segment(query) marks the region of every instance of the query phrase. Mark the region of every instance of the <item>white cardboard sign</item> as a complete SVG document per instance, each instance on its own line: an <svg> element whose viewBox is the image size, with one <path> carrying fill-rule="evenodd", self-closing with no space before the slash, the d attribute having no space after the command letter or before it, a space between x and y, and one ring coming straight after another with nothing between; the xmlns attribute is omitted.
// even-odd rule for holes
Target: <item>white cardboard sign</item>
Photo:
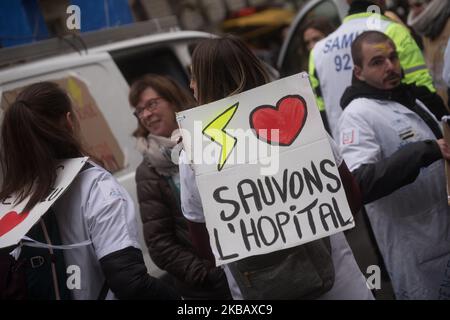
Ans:
<svg viewBox="0 0 450 320"><path fill-rule="evenodd" d="M218 266L250 256L263 254L303 244L354 227L354 221L346 199L333 154L316 105L314 96L306 73L300 73L230 97L177 114L186 153L195 172L210 239L210 244Z"/></svg>
<svg viewBox="0 0 450 320"><path fill-rule="evenodd" d="M41 217L52 205L67 189L88 159L87 157L80 158L68 159L61 162L57 167L57 175L55 183L49 195L35 206L28 212L22 212L30 197L24 199L21 203L16 203L19 193L10 196L0 200L0 249L17 244Z"/></svg>

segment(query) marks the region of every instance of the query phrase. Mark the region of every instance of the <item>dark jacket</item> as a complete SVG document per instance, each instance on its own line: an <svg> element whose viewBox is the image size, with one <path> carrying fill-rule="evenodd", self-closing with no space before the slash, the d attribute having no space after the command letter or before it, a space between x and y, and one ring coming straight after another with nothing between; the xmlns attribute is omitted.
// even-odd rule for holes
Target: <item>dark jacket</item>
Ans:
<svg viewBox="0 0 450 320"><path fill-rule="evenodd" d="M342 109L345 109L348 104L353 100L360 97L382 100L395 101L416 112L416 99L420 100L437 119L439 120L445 115L449 114L441 97L436 93L431 93L424 87L411 84L401 84L392 90L383 90L375 88L362 81L358 80L353 74L351 86L347 87L342 96L340 102Z"/></svg>
<svg viewBox="0 0 450 320"><path fill-rule="evenodd" d="M181 212L178 190L173 184L170 178L159 175L145 158L136 171L137 194L139 203L145 241L153 261L160 269L165 270L175 278L175 283L182 295L188 298L223 299L228 299L230 295L224 272L221 268L216 268L210 261L200 258L194 250L189 239L187 223Z"/></svg>

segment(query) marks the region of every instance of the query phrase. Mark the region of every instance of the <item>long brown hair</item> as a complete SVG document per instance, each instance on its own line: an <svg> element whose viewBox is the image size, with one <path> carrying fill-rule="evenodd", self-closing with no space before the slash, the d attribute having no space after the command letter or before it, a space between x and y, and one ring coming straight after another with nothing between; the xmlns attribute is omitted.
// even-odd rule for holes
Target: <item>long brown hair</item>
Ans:
<svg viewBox="0 0 450 320"><path fill-rule="evenodd" d="M139 102L141 94L148 88L151 88L156 91L158 95L171 104L175 109L175 111L181 111L192 107L196 105L195 99L189 91L179 85L176 81L169 77L155 74L146 74L132 83L129 95L129 102L131 106L135 108ZM133 136L138 137L146 137L149 133L138 121L138 128L133 132Z"/></svg>
<svg viewBox="0 0 450 320"><path fill-rule="evenodd" d="M266 69L262 63L247 46L243 41L236 37L231 35L226 35L222 37L210 39L200 42L194 50L192 58L192 76L197 85L197 99L199 104L203 104L218 100L228 96L242 92L251 89L269 82L269 76Z"/></svg>
<svg viewBox="0 0 450 320"><path fill-rule="evenodd" d="M15 192L22 191L18 201L23 201L27 196L31 196L25 208L25 212L32 209L36 204L47 196L56 179L56 166L59 159L78 157L83 155L82 146L76 129L71 128L66 120L67 112L71 113L74 124L78 127L78 122L73 111L70 99L66 93L54 83L48 82L42 82L33 84L25 88L17 97L13 104L5 110L1 132L2 151L0 159L4 177L0 194L0 199L3 199Z"/></svg>
<svg viewBox="0 0 450 320"><path fill-rule="evenodd" d="M326 36L333 32L335 29L328 19L324 17L316 17L318 18L313 18L307 21L302 28L301 34L303 35L306 30L310 28L317 30L324 34L324 36Z"/></svg>

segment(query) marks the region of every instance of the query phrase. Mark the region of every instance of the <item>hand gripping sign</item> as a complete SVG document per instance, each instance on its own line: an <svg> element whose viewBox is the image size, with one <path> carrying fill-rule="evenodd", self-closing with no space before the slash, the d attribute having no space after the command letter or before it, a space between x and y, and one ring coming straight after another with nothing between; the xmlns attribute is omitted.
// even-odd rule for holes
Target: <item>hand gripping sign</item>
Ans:
<svg viewBox="0 0 450 320"><path fill-rule="evenodd" d="M177 114L186 153L195 173L210 239L210 244L218 266L250 256L263 254L303 244L353 227L354 223L338 172L334 157L316 105L314 96L306 73L300 73L230 97Z"/></svg>
<svg viewBox="0 0 450 320"><path fill-rule="evenodd" d="M47 211L60 196L65 192L85 163L88 157L63 160L57 167L57 175L55 183L51 190L50 194L44 199L36 205L28 212L24 212L23 210L30 197L19 203L15 200L19 199L20 192L0 200L0 248L8 247L17 244L33 226Z"/></svg>

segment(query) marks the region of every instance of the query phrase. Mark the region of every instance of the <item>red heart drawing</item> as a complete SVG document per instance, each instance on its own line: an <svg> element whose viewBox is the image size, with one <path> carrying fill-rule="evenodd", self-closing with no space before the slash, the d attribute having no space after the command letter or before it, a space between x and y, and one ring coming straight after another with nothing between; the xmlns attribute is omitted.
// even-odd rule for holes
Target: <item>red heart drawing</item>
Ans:
<svg viewBox="0 0 450 320"><path fill-rule="evenodd" d="M15 211L11 211L7 213L0 219L0 237L7 233L18 225L28 216L29 212L26 212L18 213Z"/></svg>
<svg viewBox="0 0 450 320"><path fill-rule="evenodd" d="M292 144L304 126L307 116L307 109L305 100L300 95L289 95L282 98L277 102L276 106L266 105L259 106L252 111L250 115L250 127L255 129L257 138L270 144L277 144L283 146L288 146ZM276 135L272 136L272 130L279 130L278 138Z"/></svg>

